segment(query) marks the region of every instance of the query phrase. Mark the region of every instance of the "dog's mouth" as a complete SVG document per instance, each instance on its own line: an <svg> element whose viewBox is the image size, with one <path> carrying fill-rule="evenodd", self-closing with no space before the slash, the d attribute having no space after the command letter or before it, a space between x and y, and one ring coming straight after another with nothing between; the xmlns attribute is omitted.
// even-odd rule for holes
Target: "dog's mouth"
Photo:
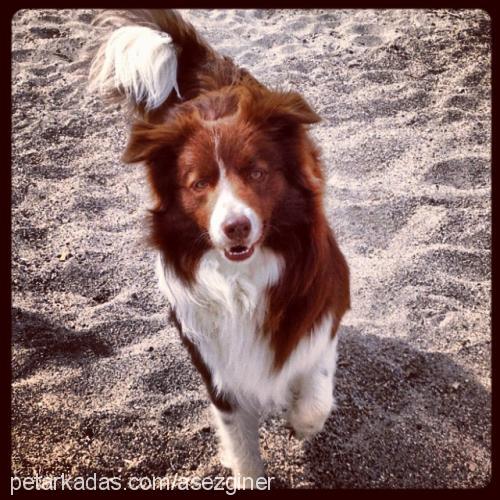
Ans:
<svg viewBox="0 0 500 500"><path fill-rule="evenodd" d="M248 259L254 253L255 245L250 246L250 247L242 245L237 245L224 249L224 254L229 260L234 261L242 261Z"/></svg>

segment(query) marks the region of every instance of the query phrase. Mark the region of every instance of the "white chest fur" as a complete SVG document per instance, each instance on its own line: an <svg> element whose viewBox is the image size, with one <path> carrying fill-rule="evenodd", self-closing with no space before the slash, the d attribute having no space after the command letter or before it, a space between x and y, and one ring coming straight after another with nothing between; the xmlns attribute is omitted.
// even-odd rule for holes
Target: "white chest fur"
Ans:
<svg viewBox="0 0 500 500"><path fill-rule="evenodd" d="M311 369L330 344L332 321L331 315L326 315L312 334L301 342L278 373L273 371L274 354L262 330L267 304L267 288L278 281L284 266L283 259L270 250L258 249L249 261L236 264L228 262L215 250L208 251L200 261L195 283L189 288L184 285L169 266L158 255L157 272L161 289L175 310L184 332L196 345L211 372L213 384L218 390L230 392L246 406L250 405L263 409L270 407L287 405L290 394L290 387L296 377Z"/></svg>

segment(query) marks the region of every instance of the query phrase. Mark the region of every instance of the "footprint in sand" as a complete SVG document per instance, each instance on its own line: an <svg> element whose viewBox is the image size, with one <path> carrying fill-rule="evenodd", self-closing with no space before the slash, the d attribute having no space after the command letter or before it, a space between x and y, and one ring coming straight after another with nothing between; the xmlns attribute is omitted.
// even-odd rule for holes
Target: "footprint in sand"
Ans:
<svg viewBox="0 0 500 500"><path fill-rule="evenodd" d="M30 27L30 33L37 37L42 39L46 39L59 38L67 36L66 33L57 28L43 27Z"/></svg>
<svg viewBox="0 0 500 500"><path fill-rule="evenodd" d="M379 46L383 44L384 40L379 36L381 32L380 28L374 24L356 24L351 28L351 32L357 36L353 39L353 43L360 46L373 47Z"/></svg>
<svg viewBox="0 0 500 500"><path fill-rule="evenodd" d="M186 360L183 355L181 359L169 360L167 366L156 371L151 372L141 377L142 386L143 384L148 392L156 392L167 395L171 395L177 392L194 391L200 390L200 384L198 379L193 375L192 370L187 371L185 365Z"/></svg>
<svg viewBox="0 0 500 500"><path fill-rule="evenodd" d="M59 77L59 63L54 64L37 66L28 70L36 77L47 77L56 73ZM43 84L43 78L37 81Z"/></svg>
<svg viewBox="0 0 500 500"><path fill-rule="evenodd" d="M60 15L56 14L44 14L39 17L39 20L44 22L56 24L54 25L62 25L60 24L64 22L64 20Z"/></svg>
<svg viewBox="0 0 500 500"><path fill-rule="evenodd" d="M18 63L22 63L27 62L32 60L35 51L31 49L15 49L13 50L12 51L12 61Z"/></svg>
<svg viewBox="0 0 500 500"><path fill-rule="evenodd" d="M489 186L491 172L490 163L488 160L478 157L468 157L464 158L457 158L448 160L434 164L424 176L424 180L429 183L449 185L459 189L466 189L484 187Z"/></svg>
<svg viewBox="0 0 500 500"><path fill-rule="evenodd" d="M366 250L372 248L386 249L390 244L393 236L399 232L408 222L415 210L414 204L403 199L395 199L388 202L378 203L374 203L367 205L361 205L357 204L337 209L336 216L339 220L346 220L350 223L346 226L344 239L351 242L356 241L362 243L361 248Z"/></svg>
<svg viewBox="0 0 500 500"><path fill-rule="evenodd" d="M477 96L459 95L454 95L447 100L446 105L447 107L451 107L458 108L465 111L475 111L479 103L479 100Z"/></svg>
<svg viewBox="0 0 500 500"><path fill-rule="evenodd" d="M354 37L353 43L357 45L369 47L374 47L382 45L384 43L382 39L380 37L371 35L363 35L355 38Z"/></svg>
<svg viewBox="0 0 500 500"><path fill-rule="evenodd" d="M67 168L57 166L49 164L42 164L40 165L31 165L30 173L34 178L45 179L63 180L73 176L74 172Z"/></svg>
<svg viewBox="0 0 500 500"><path fill-rule="evenodd" d="M379 34L381 30L380 29L376 24L356 24L352 26L351 31L356 34L361 35L374 35Z"/></svg>
<svg viewBox="0 0 500 500"><path fill-rule="evenodd" d="M415 261L415 268L420 272L422 277L427 276L427 283L432 283L436 273L445 273L453 278L464 279L478 281L488 280L490 277L490 272L489 257L487 253L478 251L465 251L454 249L441 249L437 250L428 250Z"/></svg>
<svg viewBox="0 0 500 500"><path fill-rule="evenodd" d="M364 72L360 74L360 78L361 78L373 83L383 84L385 85L394 83L397 79L397 75L392 71L378 71L370 71Z"/></svg>
<svg viewBox="0 0 500 500"><path fill-rule="evenodd" d="M479 85L483 84L486 77L489 73L487 68L482 68L472 71L463 78L462 83L465 87L470 87L474 89Z"/></svg>

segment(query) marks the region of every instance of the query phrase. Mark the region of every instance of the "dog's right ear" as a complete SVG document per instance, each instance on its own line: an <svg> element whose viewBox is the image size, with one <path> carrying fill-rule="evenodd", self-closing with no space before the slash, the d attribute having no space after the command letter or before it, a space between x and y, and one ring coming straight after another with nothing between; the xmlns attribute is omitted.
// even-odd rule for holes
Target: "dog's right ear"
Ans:
<svg viewBox="0 0 500 500"><path fill-rule="evenodd" d="M136 163L148 160L162 144L166 144L163 130L159 127L146 122L137 122L132 127L130 134L129 141L121 158L123 163Z"/></svg>
<svg viewBox="0 0 500 500"><path fill-rule="evenodd" d="M190 131L189 120L177 119L168 123L154 124L140 120L134 124L131 131L129 141L125 151L122 156L122 162L127 163L136 163L143 162L147 169L149 182L156 199L156 210L165 209L171 201L171 189L175 182L177 158Z"/></svg>
<svg viewBox="0 0 500 500"><path fill-rule="evenodd" d="M128 144L122 156L122 162L127 163L150 162L159 154L163 152L173 154L183 142L183 138L186 134L186 129L180 123L170 124L152 124L148 122L138 121L132 127Z"/></svg>

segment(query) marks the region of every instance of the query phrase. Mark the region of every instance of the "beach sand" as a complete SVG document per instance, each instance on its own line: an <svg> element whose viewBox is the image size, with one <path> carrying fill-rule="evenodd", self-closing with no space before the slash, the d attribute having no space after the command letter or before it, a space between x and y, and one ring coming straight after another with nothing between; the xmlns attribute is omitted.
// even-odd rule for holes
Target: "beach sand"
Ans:
<svg viewBox="0 0 500 500"><path fill-rule="evenodd" d="M490 478L490 384L491 341L490 322L491 148L490 19L481 10L194 10L183 12L219 52L231 56L266 85L299 90L324 120L311 130L323 153L327 186L325 207L352 274L352 308L341 325L336 390L338 410L331 415L323 432L308 443L290 439L281 414L265 419L260 434L262 452L275 487L328 488L474 488L485 486ZM91 10L21 10L13 17L12 54L12 292L13 296L12 473L19 476L70 474L74 476L215 476L229 473L219 463L205 389L167 318L168 306L158 289L153 267L154 255L145 243L145 215L151 202L142 167L122 165L119 159L127 141L128 123L119 107L104 107L98 96L85 93L86 64L78 59L81 50L95 34Z"/></svg>

